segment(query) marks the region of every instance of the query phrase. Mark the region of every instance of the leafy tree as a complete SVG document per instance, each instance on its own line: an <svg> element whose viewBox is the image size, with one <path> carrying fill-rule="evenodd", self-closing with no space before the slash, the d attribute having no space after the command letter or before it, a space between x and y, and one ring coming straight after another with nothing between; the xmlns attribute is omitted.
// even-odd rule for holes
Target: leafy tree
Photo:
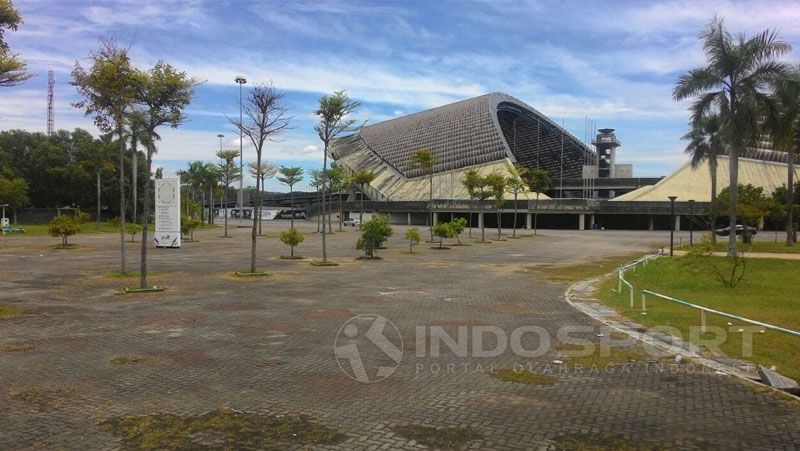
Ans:
<svg viewBox="0 0 800 451"><path fill-rule="evenodd" d="M236 162L239 152L235 150L221 150L216 152L216 156L221 160L217 167L220 175L220 179L225 189L225 198L227 201L227 192L233 182L238 181L241 176L240 167ZM224 219L224 237L228 238L228 220L227 205L224 205L225 210Z"/></svg>
<svg viewBox="0 0 800 451"><path fill-rule="evenodd" d="M405 239L409 241L409 253L413 253L413 247L421 242L422 238L419 229L415 227L411 227L405 231Z"/></svg>
<svg viewBox="0 0 800 451"><path fill-rule="evenodd" d="M138 188L137 184L138 174L138 163L139 157L138 146L140 143L146 145L146 141L150 138L147 133L147 112L141 109L135 109L126 113L126 138L130 140L131 144L131 153L132 193L131 197L132 203L132 222L136 223L138 216Z"/></svg>
<svg viewBox="0 0 800 451"><path fill-rule="evenodd" d="M527 175L527 182L529 189L536 194L535 200L534 219L534 234L537 234L538 222L538 215L539 197L542 192L547 191L550 187L551 180L550 179L550 174L545 170L536 168L529 171Z"/></svg>
<svg viewBox="0 0 800 451"><path fill-rule="evenodd" d="M767 98L763 90L777 77L786 72L788 66L777 59L791 50L790 45L778 39L775 32L767 30L749 39L742 34L733 37L725 28L723 20L715 17L701 35L704 51L708 64L691 70L680 77L673 91L673 98L677 101L692 98L696 99L690 108L693 125L700 123L704 115L712 111L718 111L722 125L722 135L729 152L730 197L729 220L731 229L736 226L738 195L738 157L747 146L755 144L759 137L759 120ZM729 239L728 256L736 256L736 235L731 234Z"/></svg>
<svg viewBox="0 0 800 451"><path fill-rule="evenodd" d="M743 185L740 184L738 188L739 193L737 208L739 212L739 216L745 225L757 227L762 219L768 215L773 206L772 200L765 195L763 187L755 186L751 184ZM726 187L719 193L717 202L721 212L724 214L729 212L731 208L731 198L729 194L730 187ZM746 228L742 234L743 242L750 243L750 235ZM736 236L735 231L732 227L731 235Z"/></svg>
<svg viewBox="0 0 800 451"><path fill-rule="evenodd" d="M706 113L700 117L697 122L692 123L692 129L681 138L690 142L686 146L685 152L692 156L691 166L696 169L704 160L708 160L711 180L711 208L710 219L711 227L710 242L716 245L716 236L713 232L716 228L717 212L717 179L718 157L724 154L725 147L722 135L722 124L719 114Z"/></svg>
<svg viewBox="0 0 800 451"><path fill-rule="evenodd" d="M459 245L463 245L460 239L460 236L463 232L467 226L467 222L465 218L454 218L449 224L453 235L457 240Z"/></svg>
<svg viewBox="0 0 800 451"><path fill-rule="evenodd" d="M529 170L525 166L515 165L508 169L509 174L507 181L507 190L514 195L514 217L513 222L512 237L516 238L517 217L518 213L517 202L519 193L524 193L528 189L526 180Z"/></svg>
<svg viewBox="0 0 800 451"><path fill-rule="evenodd" d="M256 151L257 156L256 165L256 174L261 174L263 148L266 141L273 139L289 127L289 118L286 114L288 109L282 104L285 93L277 91L272 85L254 86L250 91L244 110L245 119L232 121L233 125L247 138L251 141ZM256 273L256 258L257 226L261 213L260 208L262 199L258 196L255 203L251 237L250 273ZM256 191L261 192L261 187L257 181Z"/></svg>
<svg viewBox="0 0 800 451"><path fill-rule="evenodd" d="M128 233L131 237L131 242L135 242L135 238L138 233L141 232L142 228L139 224L133 223L129 223L127 224L126 225L126 233Z"/></svg>
<svg viewBox="0 0 800 451"><path fill-rule="evenodd" d="M383 246L383 245L393 233L393 229L389 224L387 215L374 215L371 219L361 225L361 238L357 241L356 249L364 251L367 258L375 258L375 250Z"/></svg>
<svg viewBox="0 0 800 451"><path fill-rule="evenodd" d="M428 176L429 180L429 203L428 207L429 211L429 219L431 238L433 241L433 206L432 202L433 192L433 179L435 164L437 163L437 159L429 149L424 148L419 150L412 155L412 164L414 168L420 169L423 174Z"/></svg>
<svg viewBox="0 0 800 451"><path fill-rule="evenodd" d="M359 221L363 223L364 205L364 191L365 185L369 185L376 178L376 174L372 171L368 169L361 169L353 174L350 178L352 184L356 184L360 186L359 192L360 204L361 209Z"/></svg>
<svg viewBox="0 0 800 451"><path fill-rule="evenodd" d="M333 204L332 198L333 192L338 192L338 203L339 217L338 221L339 231L342 231L343 221L343 214L341 196L342 192L345 188L347 183L347 174L341 166L334 166L327 171L330 189L329 194L331 208ZM328 221L329 232L332 232L331 219L331 214L329 210Z"/></svg>
<svg viewBox="0 0 800 451"><path fill-rule="evenodd" d="M280 175L277 179L282 183L288 186L290 190L291 220L290 228L294 230L294 219L295 215L293 195L293 186L303 180L303 168L299 167L291 167L281 166L279 170Z"/></svg>
<svg viewBox="0 0 800 451"><path fill-rule="evenodd" d="M144 132L144 143L146 147L146 184L144 190L144 197L142 221L143 225L140 258L140 288L145 289L147 285L147 271L148 227L150 216L152 159L157 150L154 143L161 138L157 132L158 128L167 125L174 129L181 125L185 119L184 111L190 104L194 95L194 88L198 85L198 81L190 77L185 73L162 61L158 61L153 67L146 71L137 71L135 76L136 102L145 112L144 116L145 122L142 128Z"/></svg>
<svg viewBox="0 0 800 451"><path fill-rule="evenodd" d="M27 205L29 201L28 194L28 185L24 179L20 177L4 177L0 173L0 204L7 204L12 211L13 223L17 225L17 209Z"/></svg>
<svg viewBox="0 0 800 451"><path fill-rule="evenodd" d="M439 238L439 249L444 249L443 244L443 238L450 238L454 237L454 232L453 228L450 223L444 222L440 222L433 226L433 235Z"/></svg>
<svg viewBox="0 0 800 451"><path fill-rule="evenodd" d="M14 86L32 77L32 74L28 73L26 63L19 59L17 55L12 53L4 38L4 33L5 29L16 31L19 25L23 23L22 18L17 9L13 5L10 0L0 0L0 87Z"/></svg>
<svg viewBox="0 0 800 451"><path fill-rule="evenodd" d="M320 98L318 108L315 112L318 122L315 126L315 130L323 143L323 175L327 170L327 163L329 147L333 139L342 134L355 130L355 120L350 118L351 114L359 107L360 103L349 98L345 91L339 91L331 95L325 95ZM326 191L327 182L326 178L322 176L320 191L322 195L322 217L324 218L327 209L324 195ZM322 234L322 250L323 264L327 262L327 252L325 228L323 223Z"/></svg>
<svg viewBox="0 0 800 451"><path fill-rule="evenodd" d="M305 238L303 234L293 227L288 230L284 231L280 233L280 240L286 245L290 246L290 257L294 257L294 248L304 241Z"/></svg>
<svg viewBox="0 0 800 451"><path fill-rule="evenodd" d="M193 234L196 229L201 225L201 221L193 216L182 214L181 217L181 235L189 235L189 241L194 242Z"/></svg>
<svg viewBox="0 0 800 451"><path fill-rule="evenodd" d="M467 191L469 196L470 200L477 199L476 193L478 186L481 182L481 178L476 169L470 169L465 172L465 177L461 182ZM470 208L469 215L469 236L472 237L473 210L474 209Z"/></svg>
<svg viewBox="0 0 800 451"><path fill-rule="evenodd" d="M86 214L79 211L77 211L74 215L62 214L55 217L50 223L48 229L48 233L53 237L58 237L62 238L62 247L68 247L68 237L80 233L82 225L88 218Z"/></svg>
<svg viewBox="0 0 800 451"><path fill-rule="evenodd" d="M495 205L497 213L497 224L498 240L501 239L501 231L502 227L501 220L501 208L505 201L504 195L505 195L507 183L507 178L498 173L492 173L484 177L485 182L489 189L491 196L495 201Z"/></svg>
<svg viewBox="0 0 800 451"><path fill-rule="evenodd" d="M72 72L73 84L83 99L73 104L77 108L84 109L85 115L93 117L96 126L105 133L115 132L118 137L119 152L118 157L119 186L120 248L120 273L126 273L125 233L125 179L124 175L125 145L124 135L125 111L136 101L136 69L132 66L127 49L119 48L113 41L101 40L99 49L90 55L91 66L85 70L78 62Z"/></svg>
<svg viewBox="0 0 800 451"><path fill-rule="evenodd" d="M765 124L767 131L770 135L775 149L786 152L788 156L787 161L787 174L786 195L787 203L794 198L794 161L800 154L800 64L787 72L785 76L778 77L773 95L767 112ZM796 242L796 234L794 222L794 212L792 207L786 210L786 246L793 246Z"/></svg>
<svg viewBox="0 0 800 451"><path fill-rule="evenodd" d="M324 174L322 170L310 170L310 181L309 185L316 191L318 195L317 199L319 204L322 205L322 199L323 195L321 189L322 189ZM321 232L320 231L320 225L323 218L321 211L317 216L317 233Z"/></svg>
<svg viewBox="0 0 800 451"><path fill-rule="evenodd" d="M465 173L465 178L462 182L470 192L470 197L483 201L490 199L494 193L488 179L479 175L476 170L470 170ZM481 220L481 242L486 242L485 237L485 221Z"/></svg>

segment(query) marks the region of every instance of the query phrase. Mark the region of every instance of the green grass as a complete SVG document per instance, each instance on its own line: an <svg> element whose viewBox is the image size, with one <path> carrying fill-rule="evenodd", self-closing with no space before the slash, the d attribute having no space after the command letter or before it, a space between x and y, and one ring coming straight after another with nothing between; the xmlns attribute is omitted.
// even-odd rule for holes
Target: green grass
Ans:
<svg viewBox="0 0 800 451"><path fill-rule="evenodd" d="M119 226L108 222L101 222L99 229L96 229L96 224L93 222L89 222L82 225L81 234L108 233L119 233ZM4 237L29 236L48 236L48 224L22 225L18 226L25 229L25 233L14 233L5 235ZM217 229L223 227L217 224L203 224L195 230L202 230ZM137 243L142 233L137 233L136 237ZM130 240L130 235L126 234L126 240ZM152 224L148 231L154 230Z"/></svg>
<svg viewBox="0 0 800 451"><path fill-rule="evenodd" d="M684 339L689 339L690 326L700 326L700 311L648 296L646 316L641 314L641 289L647 289L696 304L755 320L794 330L800 329L800 261L771 259L748 259L745 279L733 288L727 287L705 269L692 264L689 257L659 259L635 271L628 271L625 278L635 286L635 308L629 308L629 293L623 285L623 294L613 292L617 285L616 277L610 278L600 285L597 295L598 299L625 315L647 326L669 326L678 329ZM800 380L800 337L767 330L763 333L754 332L752 356L742 355L742 334L738 331L749 324L730 320L717 316L706 315L707 325L721 327L728 337L719 347L721 352L731 357L744 359L768 367L773 365L784 375ZM728 263L728 258L711 256L711 261L723 268ZM706 334L699 338L712 339L713 334Z"/></svg>
<svg viewBox="0 0 800 451"><path fill-rule="evenodd" d="M21 313L21 309L18 308L13 306L5 305L0 304L0 318L10 317L15 316Z"/></svg>
<svg viewBox="0 0 800 451"><path fill-rule="evenodd" d="M748 245L744 245L741 241L737 241L737 249L747 252L780 253L800 253L800 242L788 248L785 243L785 236L779 235L779 240L777 243L772 241L755 241ZM728 248L728 244L727 237L718 237L717 243L713 247L714 252L726 252ZM688 246L684 249L688 250Z"/></svg>
<svg viewBox="0 0 800 451"><path fill-rule="evenodd" d="M518 383L532 385L550 385L555 384L558 380L557 378L549 375L536 373L531 371L521 370L517 370L510 368L502 368L491 373L491 376L500 381Z"/></svg>
<svg viewBox="0 0 800 451"><path fill-rule="evenodd" d="M641 253L627 255L607 258L600 260L595 260L590 263L570 265L546 265L530 268L542 272L550 280L556 282L575 282L587 279L610 272L616 269L620 266L637 258L641 257Z"/></svg>
<svg viewBox="0 0 800 451"><path fill-rule="evenodd" d="M201 415L185 416L166 413L162 413L145 416L129 416L110 418L101 422L100 427L121 439L123 449L156 450L191 449L228 449L247 450L264 449L275 450L309 446L317 444L335 444L341 442L346 437L338 431L323 425L314 423L304 416L274 415L235 411L230 409L220 409Z"/></svg>

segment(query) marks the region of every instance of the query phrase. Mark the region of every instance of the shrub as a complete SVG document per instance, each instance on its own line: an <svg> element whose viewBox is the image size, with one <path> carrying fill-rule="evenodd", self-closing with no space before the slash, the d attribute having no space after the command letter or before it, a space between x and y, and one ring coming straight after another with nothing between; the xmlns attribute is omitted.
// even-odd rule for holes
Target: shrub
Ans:
<svg viewBox="0 0 800 451"><path fill-rule="evenodd" d="M436 224L433 228L433 235L439 237L439 248L443 250L443 238L452 238L454 235L454 229L451 223L442 222Z"/></svg>
<svg viewBox="0 0 800 451"><path fill-rule="evenodd" d="M421 234L418 228L408 228L405 233L405 239L409 241L409 253L413 253L413 246L421 242L422 238Z"/></svg>
<svg viewBox="0 0 800 451"><path fill-rule="evenodd" d="M131 237L131 242L135 241L136 234L142 231L142 227L138 224L132 223L127 223L125 228L127 233L132 236Z"/></svg>
<svg viewBox="0 0 800 451"><path fill-rule="evenodd" d="M356 249L365 251L365 256L369 258L374 258L374 252L384 244L393 233L393 229L388 223L388 215L375 215L373 218L361 225L361 236L356 245Z"/></svg>
<svg viewBox="0 0 800 451"><path fill-rule="evenodd" d="M193 237L193 233L195 229L201 225L200 220L195 218L191 218L184 214L181 214L181 235L190 235L190 241L194 241Z"/></svg>
<svg viewBox="0 0 800 451"><path fill-rule="evenodd" d="M78 212L72 216L65 214L57 216L50 222L48 230L50 237L62 237L62 247L68 247L68 237L76 234L80 232L82 223L86 216L84 213Z"/></svg>
<svg viewBox="0 0 800 451"><path fill-rule="evenodd" d="M291 228L287 230L280 233L280 240L286 245L290 246L290 256L294 258L294 248L304 241L304 235L295 228Z"/></svg>
<svg viewBox="0 0 800 451"><path fill-rule="evenodd" d="M464 218L455 218L449 223L452 231L453 236L458 240L459 245L461 245L460 236L463 233L467 226L467 220Z"/></svg>

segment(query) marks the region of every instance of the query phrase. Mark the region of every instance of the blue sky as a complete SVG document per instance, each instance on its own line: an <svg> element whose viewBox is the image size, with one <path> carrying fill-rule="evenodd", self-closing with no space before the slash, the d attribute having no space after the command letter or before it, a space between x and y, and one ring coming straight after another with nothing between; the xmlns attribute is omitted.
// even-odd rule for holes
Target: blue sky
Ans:
<svg viewBox="0 0 800 451"><path fill-rule="evenodd" d="M679 74L704 62L697 34L715 13L725 18L731 31L752 34L771 27L796 48L788 60L800 60L800 2L756 1L752 2L546 1L223 1L78 1L13 0L26 21L17 32L7 33L8 42L37 76L25 84L0 91L0 130L19 128L35 131L45 130L47 69L56 71L56 128L81 127L97 133L91 121L69 105L77 98L68 76L76 61L86 58L102 35L130 46L135 65L146 68L161 58L204 82L188 112L189 120L177 130L164 130L156 163L170 169L183 168L189 160L213 160L223 132L225 148L238 148L238 137L227 119L238 115L238 87L232 79L243 74L251 84L270 82L286 93L294 128L265 148L265 158L276 163L319 168L323 157L312 114L319 95L343 89L363 104L356 117L372 123L497 90L520 98L583 138L586 115L600 127L614 127L621 142L619 161L635 164L635 176L664 175L683 162L681 135L686 131L686 105L671 101L671 90ZM255 153L245 147L245 160L254 160ZM273 179L266 189L282 189Z"/></svg>

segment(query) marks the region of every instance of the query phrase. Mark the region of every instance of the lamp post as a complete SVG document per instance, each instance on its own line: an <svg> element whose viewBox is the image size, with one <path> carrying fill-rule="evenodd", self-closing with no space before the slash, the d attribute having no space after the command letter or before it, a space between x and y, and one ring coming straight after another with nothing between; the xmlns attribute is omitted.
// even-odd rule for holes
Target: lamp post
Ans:
<svg viewBox="0 0 800 451"><path fill-rule="evenodd" d="M240 119L239 123L240 141L240 185L237 197L237 205L239 210L239 214L243 216L243 133L242 129L243 123L243 110L242 91L242 87L247 81L244 76L235 76L235 82L239 85L240 97Z"/></svg>
<svg viewBox="0 0 800 451"><path fill-rule="evenodd" d="M668 198L670 201L670 213L671 221L670 219L671 224L670 231L670 256L673 256L674 242L675 217L675 213L674 209L675 201L677 198L677 196L669 196Z"/></svg>
<svg viewBox="0 0 800 451"><path fill-rule="evenodd" d="M690 227L690 246L693 246L693 226L694 222L693 215L693 206L695 201L694 199L690 199L689 201L688 199L689 205Z"/></svg>

